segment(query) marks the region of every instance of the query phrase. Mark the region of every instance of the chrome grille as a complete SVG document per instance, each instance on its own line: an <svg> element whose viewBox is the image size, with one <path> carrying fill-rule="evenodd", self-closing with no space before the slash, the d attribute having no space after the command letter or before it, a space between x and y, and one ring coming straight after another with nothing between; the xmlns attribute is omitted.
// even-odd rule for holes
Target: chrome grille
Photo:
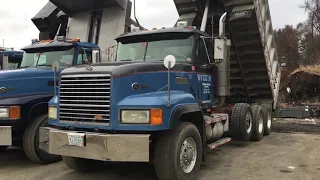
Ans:
<svg viewBox="0 0 320 180"><path fill-rule="evenodd" d="M109 125L110 121L110 100L111 78L110 74L80 74L76 75L62 75L60 83L60 122L63 123L83 124L90 125Z"/></svg>

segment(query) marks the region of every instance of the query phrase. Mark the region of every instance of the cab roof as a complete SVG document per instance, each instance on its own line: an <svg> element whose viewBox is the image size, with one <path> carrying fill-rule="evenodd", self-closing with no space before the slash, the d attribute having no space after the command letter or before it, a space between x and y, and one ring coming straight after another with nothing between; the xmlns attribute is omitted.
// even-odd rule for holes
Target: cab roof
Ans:
<svg viewBox="0 0 320 180"><path fill-rule="evenodd" d="M9 51L0 51L0 55L1 54L5 56L8 56L14 58L22 58L23 57L23 53L25 52L21 51L17 51L11 50Z"/></svg>
<svg viewBox="0 0 320 180"><path fill-rule="evenodd" d="M166 28L154 30L148 30L144 31L132 32L125 33L121 35L116 38L117 41L123 38L136 36L140 36L156 34L173 33L189 33L198 34L204 36L209 36L208 34L204 32L194 28L178 27L173 27L171 28Z"/></svg>
<svg viewBox="0 0 320 180"><path fill-rule="evenodd" d="M97 44L85 42L70 42L62 41L52 40L54 41L39 43L41 42L37 42L30 45L28 45L22 48L22 50L26 51L30 50L34 50L46 48L64 47L69 48L67 47L78 46L85 48L99 48L99 46Z"/></svg>

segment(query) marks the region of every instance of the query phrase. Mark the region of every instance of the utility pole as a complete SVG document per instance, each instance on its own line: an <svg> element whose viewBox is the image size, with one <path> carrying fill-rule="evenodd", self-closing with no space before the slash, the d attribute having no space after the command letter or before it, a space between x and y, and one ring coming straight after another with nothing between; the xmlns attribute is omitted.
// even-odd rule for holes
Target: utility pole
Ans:
<svg viewBox="0 0 320 180"><path fill-rule="evenodd" d="M5 48L4 44L5 40L3 38L3 50Z"/></svg>

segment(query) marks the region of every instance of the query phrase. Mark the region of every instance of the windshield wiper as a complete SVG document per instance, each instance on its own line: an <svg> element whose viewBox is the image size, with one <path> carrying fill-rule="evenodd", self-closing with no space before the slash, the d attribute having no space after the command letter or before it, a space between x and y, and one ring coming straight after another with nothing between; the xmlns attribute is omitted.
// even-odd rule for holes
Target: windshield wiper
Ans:
<svg viewBox="0 0 320 180"><path fill-rule="evenodd" d="M41 65L37 65L37 67L42 67L40 66L45 67L51 67L51 65L45 64L39 64Z"/></svg>
<svg viewBox="0 0 320 180"><path fill-rule="evenodd" d="M133 61L130 59L126 59L124 60L119 60L122 61Z"/></svg>
<svg viewBox="0 0 320 180"><path fill-rule="evenodd" d="M19 68L27 68L31 66L29 66L22 66Z"/></svg>

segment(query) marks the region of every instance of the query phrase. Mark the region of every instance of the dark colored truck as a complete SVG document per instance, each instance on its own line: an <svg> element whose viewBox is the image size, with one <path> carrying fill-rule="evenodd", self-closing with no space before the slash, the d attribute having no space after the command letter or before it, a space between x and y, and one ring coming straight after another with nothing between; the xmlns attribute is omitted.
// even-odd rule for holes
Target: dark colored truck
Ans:
<svg viewBox="0 0 320 180"><path fill-rule="evenodd" d="M276 110L280 81L280 70L276 52L268 1L240 0L201 0L187 1L175 0L175 4L180 15L176 27L147 30L136 27L133 32L120 35L115 39L118 43L116 61L111 63L102 63L65 69L61 73L58 93L49 103L49 127L41 127L39 135L39 147L50 154L61 155L66 165L77 171L88 171L98 168L100 162L140 162L153 163L157 174L160 180L195 180L201 164L205 159L205 149L214 149L228 142L232 139L240 141L260 141L265 136L271 134L272 124L272 113Z"/></svg>

